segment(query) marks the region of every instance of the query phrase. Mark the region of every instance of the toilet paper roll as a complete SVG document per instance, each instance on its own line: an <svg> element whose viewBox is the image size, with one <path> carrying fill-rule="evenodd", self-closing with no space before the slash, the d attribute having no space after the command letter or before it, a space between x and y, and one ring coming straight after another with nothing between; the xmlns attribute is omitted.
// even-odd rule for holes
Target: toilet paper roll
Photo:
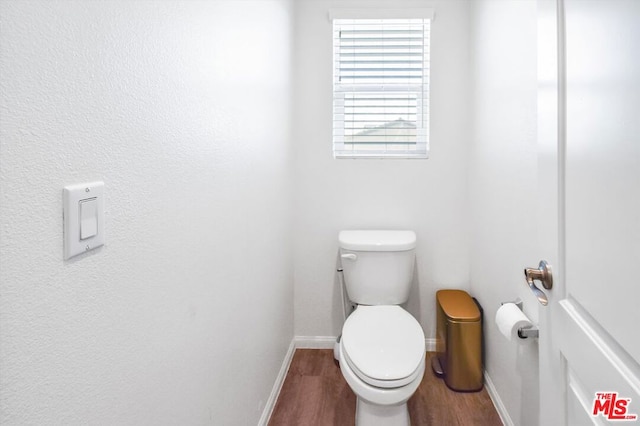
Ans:
<svg viewBox="0 0 640 426"><path fill-rule="evenodd" d="M532 324L528 317L513 303L504 303L497 311L495 321L501 333L509 340L517 340L518 338L517 333L518 329L522 327L527 328L532 326Z"/></svg>

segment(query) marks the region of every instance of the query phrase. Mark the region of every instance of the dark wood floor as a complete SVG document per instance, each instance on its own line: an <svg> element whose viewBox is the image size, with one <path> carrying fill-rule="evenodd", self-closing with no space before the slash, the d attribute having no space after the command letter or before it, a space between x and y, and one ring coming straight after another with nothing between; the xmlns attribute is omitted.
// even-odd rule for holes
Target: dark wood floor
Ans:
<svg viewBox="0 0 640 426"><path fill-rule="evenodd" d="M354 425L356 398L344 379L334 359L332 350L298 349L295 353L269 424L270 426L297 425ZM447 388L443 381L435 377L430 368L430 359L433 353L427 353L427 369L420 386L408 403L412 425L455 426L484 426L503 425L485 389L479 392L469 393L458 393Z"/></svg>

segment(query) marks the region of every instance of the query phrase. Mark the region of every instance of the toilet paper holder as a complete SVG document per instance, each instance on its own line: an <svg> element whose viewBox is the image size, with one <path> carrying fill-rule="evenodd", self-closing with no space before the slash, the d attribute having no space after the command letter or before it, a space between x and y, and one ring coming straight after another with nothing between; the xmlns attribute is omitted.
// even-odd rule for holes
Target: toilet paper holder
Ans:
<svg viewBox="0 0 640 426"><path fill-rule="evenodd" d="M523 339L532 338L539 338L539 329L533 326L529 327L519 327L517 333L519 338ZM503 305L506 303L512 303L516 305L520 310L523 310L523 302L520 298L516 298L514 301L502 302L501 305Z"/></svg>
<svg viewBox="0 0 640 426"><path fill-rule="evenodd" d="M524 339L531 337L532 338L538 338L539 336L539 329L535 327L531 326L533 327L523 328L519 328L517 333L519 338Z"/></svg>

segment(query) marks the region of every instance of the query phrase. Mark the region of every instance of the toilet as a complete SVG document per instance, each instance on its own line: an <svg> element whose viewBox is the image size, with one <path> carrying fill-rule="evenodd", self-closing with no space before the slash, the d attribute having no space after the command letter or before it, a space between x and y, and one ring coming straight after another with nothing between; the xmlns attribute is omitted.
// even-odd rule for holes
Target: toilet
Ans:
<svg viewBox="0 0 640 426"><path fill-rule="evenodd" d="M415 258L416 234L412 231L370 230L346 230L339 233L340 255L348 299L356 305L356 309L346 318L338 346L340 369L346 381L357 397L356 426L383 425L410 425L407 402L419 386L425 370L425 338L422 328L416 319L400 306L408 300L413 274Z"/></svg>

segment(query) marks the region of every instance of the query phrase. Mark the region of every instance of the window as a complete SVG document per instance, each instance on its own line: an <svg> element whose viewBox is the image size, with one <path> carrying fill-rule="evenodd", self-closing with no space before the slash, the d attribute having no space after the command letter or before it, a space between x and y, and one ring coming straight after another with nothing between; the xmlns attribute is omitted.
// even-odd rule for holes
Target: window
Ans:
<svg viewBox="0 0 640 426"><path fill-rule="evenodd" d="M431 10L418 9L419 17L401 18L393 17L383 19L371 16L371 11L356 11L346 10L332 11L334 51L333 119L333 148L335 158L427 158L429 134L429 43ZM406 14L408 12L395 10L388 15ZM356 16L368 14L363 19ZM386 11L376 11L382 15ZM414 16L417 11L411 10Z"/></svg>

